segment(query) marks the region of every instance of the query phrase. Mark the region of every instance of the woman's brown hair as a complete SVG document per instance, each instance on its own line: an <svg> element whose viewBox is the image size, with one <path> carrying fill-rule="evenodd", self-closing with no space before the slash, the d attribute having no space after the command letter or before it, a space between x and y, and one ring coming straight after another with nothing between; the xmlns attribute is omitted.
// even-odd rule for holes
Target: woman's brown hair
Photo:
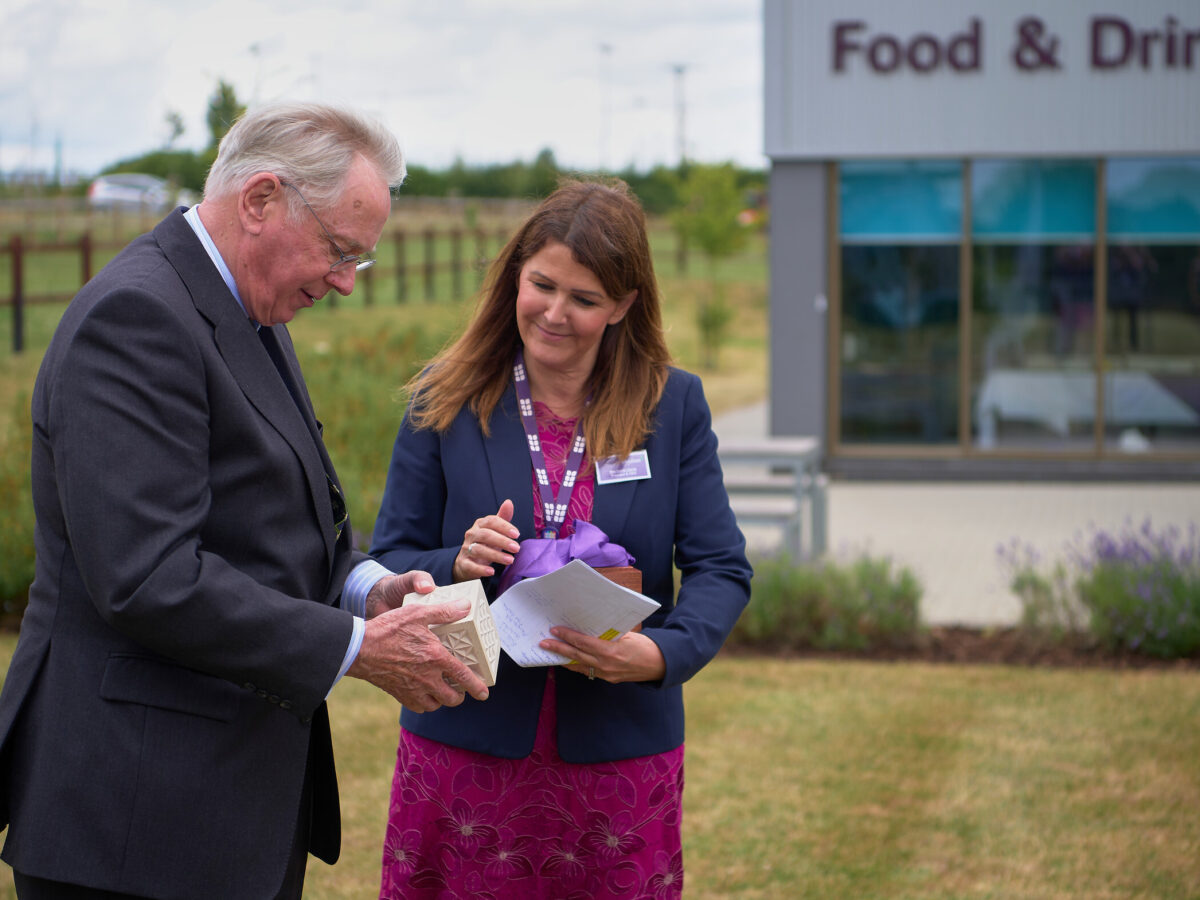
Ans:
<svg viewBox="0 0 1200 900"><path fill-rule="evenodd" d="M637 295L626 316L604 333L590 381L592 400L583 415L584 433L591 457L626 456L641 445L652 428L652 417L664 387L671 361L663 333L659 298L642 207L624 181L567 181L541 203L493 263L472 320L461 336L438 354L405 388L412 400L410 415L414 427L445 431L465 404L478 419L485 435L489 433L489 419L511 381L512 364L521 342L515 312L519 273L527 260L551 242L569 247L576 261L594 274L610 298L620 298L635 290Z"/></svg>

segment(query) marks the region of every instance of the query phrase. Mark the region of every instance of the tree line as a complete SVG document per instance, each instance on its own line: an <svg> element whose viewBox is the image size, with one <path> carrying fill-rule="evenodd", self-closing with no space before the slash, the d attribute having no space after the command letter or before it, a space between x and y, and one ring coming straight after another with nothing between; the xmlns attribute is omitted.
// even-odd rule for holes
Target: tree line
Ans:
<svg viewBox="0 0 1200 900"><path fill-rule="evenodd" d="M410 196L541 199L551 193L564 176L599 174L578 172L560 167L551 148L544 148L533 160L470 166L460 159L441 170L410 163L403 191ZM168 136L163 147L110 164L97 174L142 173L159 176L178 188L201 194L207 173L215 159L218 143L245 108L231 85L221 79L207 103L206 120L209 133L205 147L199 151L180 148L175 145L184 132L183 118L176 110L165 114ZM687 204L687 185L695 168L708 169L708 165L687 162L675 167L657 166L645 172L631 168L609 173L627 182L650 215L665 215ZM765 172L724 164L718 167L726 170L747 209L760 206L765 193ZM84 193L87 183L76 185L73 192Z"/></svg>

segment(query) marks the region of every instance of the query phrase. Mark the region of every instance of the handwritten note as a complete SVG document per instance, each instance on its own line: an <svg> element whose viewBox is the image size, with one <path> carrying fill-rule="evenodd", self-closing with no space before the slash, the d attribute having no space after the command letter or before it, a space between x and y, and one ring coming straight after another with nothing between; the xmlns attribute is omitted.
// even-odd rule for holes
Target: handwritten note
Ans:
<svg viewBox="0 0 1200 900"><path fill-rule="evenodd" d="M503 650L522 667L557 665L571 662L566 658L538 647L540 641L551 636L550 627L562 626L608 640L619 638L660 606L658 602L611 581L580 560L573 561L546 575L517 582L492 604L492 613Z"/></svg>

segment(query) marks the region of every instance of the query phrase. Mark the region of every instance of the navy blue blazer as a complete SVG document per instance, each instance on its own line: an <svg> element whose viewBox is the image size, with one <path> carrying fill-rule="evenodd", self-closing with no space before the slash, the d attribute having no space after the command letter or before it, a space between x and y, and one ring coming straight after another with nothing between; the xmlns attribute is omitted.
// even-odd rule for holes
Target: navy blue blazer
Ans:
<svg viewBox="0 0 1200 900"><path fill-rule="evenodd" d="M684 738L683 684L715 656L748 600L751 569L745 555L745 542L730 508L717 455L717 441L699 377L672 368L646 444L652 478L596 487L592 522L632 554L642 572L643 592L663 606L645 621L643 632L661 648L667 670L661 682L612 684L557 668L558 752L567 762L594 763L664 752L679 746ZM490 418L491 438L485 439L474 415L464 408L445 433L413 429L407 414L397 436L371 553L393 571L427 570L438 584L452 583L452 566L467 528L479 517L495 512L506 497L514 501L514 522L524 538L534 537L532 468L512 385ZM532 751L547 668L520 668L503 652L496 684L485 702L468 699L460 706L422 714L404 710L400 722L410 732L459 747L505 758L522 758ZM484 583L492 600L501 571ZM682 575L676 599L673 565Z"/></svg>

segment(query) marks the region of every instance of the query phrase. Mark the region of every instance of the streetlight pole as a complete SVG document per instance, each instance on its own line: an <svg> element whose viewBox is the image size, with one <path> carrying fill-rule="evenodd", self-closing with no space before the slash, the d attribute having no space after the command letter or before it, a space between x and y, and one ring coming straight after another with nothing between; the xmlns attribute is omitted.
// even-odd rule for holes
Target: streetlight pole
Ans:
<svg viewBox="0 0 1200 900"><path fill-rule="evenodd" d="M611 127L611 63L612 45L605 43L600 43L598 48L601 55L601 117L599 159L599 169L603 172L609 170L609 146Z"/></svg>
<svg viewBox="0 0 1200 900"><path fill-rule="evenodd" d="M674 64L672 67L675 77L676 142L677 146L678 165L681 169L686 162L685 98L684 89L684 80L687 64Z"/></svg>

